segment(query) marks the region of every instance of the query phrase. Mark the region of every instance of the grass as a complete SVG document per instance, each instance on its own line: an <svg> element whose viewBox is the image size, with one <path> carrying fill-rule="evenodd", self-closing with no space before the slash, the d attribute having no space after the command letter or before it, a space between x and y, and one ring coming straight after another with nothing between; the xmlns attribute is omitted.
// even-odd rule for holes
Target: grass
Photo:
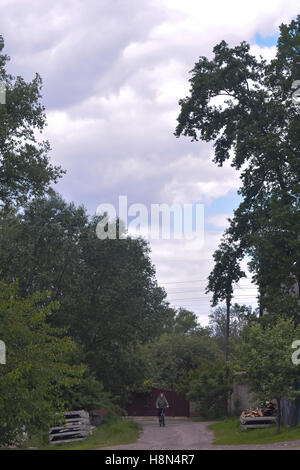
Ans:
<svg viewBox="0 0 300 470"><path fill-rule="evenodd" d="M292 427L282 427L279 435L275 433L276 429L275 425L269 428L259 429L252 429L241 431L239 425L239 421L236 419L227 419L208 426L213 430L215 435L214 445L218 445L265 444L289 441L293 441L300 440L300 426Z"/></svg>
<svg viewBox="0 0 300 470"><path fill-rule="evenodd" d="M21 449L28 449L29 447L33 447L39 450L90 450L122 444L128 444L136 441L139 436L141 428L139 424L129 419L121 420L121 419L111 424L103 424L94 430L92 435L85 440L71 443L51 445L41 443L41 437L36 437L30 440L26 446Z"/></svg>

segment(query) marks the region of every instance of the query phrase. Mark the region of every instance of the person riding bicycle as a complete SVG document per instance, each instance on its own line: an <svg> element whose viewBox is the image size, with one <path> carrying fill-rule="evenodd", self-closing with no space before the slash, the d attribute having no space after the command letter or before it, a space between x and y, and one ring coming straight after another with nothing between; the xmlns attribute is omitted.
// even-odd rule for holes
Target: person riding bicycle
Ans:
<svg viewBox="0 0 300 470"><path fill-rule="evenodd" d="M156 403L156 407L158 410L158 418L160 418L161 414L164 409L169 407L168 401L167 400L163 392L161 392L159 396L157 398Z"/></svg>

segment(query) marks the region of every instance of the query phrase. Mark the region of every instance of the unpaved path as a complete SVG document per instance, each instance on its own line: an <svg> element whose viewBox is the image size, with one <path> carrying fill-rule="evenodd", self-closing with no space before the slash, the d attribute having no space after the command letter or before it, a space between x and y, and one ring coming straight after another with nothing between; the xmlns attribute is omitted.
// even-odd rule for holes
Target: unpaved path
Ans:
<svg viewBox="0 0 300 470"><path fill-rule="evenodd" d="M214 435L213 431L208 428L210 422L197 422L178 420L169 420L165 427L159 427L156 421L136 419L142 425L143 429L140 437L136 443L105 448L105 450L224 450L233 450L231 449L246 450L300 450L300 441L286 442L273 444L255 445L224 445L220 446L213 445ZM103 448L98 450L104 450Z"/></svg>

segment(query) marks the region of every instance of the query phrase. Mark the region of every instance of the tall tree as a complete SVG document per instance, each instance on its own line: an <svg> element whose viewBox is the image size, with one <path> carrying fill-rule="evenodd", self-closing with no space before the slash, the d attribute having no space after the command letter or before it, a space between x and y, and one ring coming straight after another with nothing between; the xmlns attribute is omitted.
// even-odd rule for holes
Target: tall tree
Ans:
<svg viewBox="0 0 300 470"><path fill-rule="evenodd" d="M0 104L0 154L1 158L0 169L0 203L4 206L14 203L22 204L32 196L43 194L50 186L51 182L56 182L63 172L59 167L50 165L48 155L50 147L48 140L40 141L37 137L37 131L42 132L46 123L45 110L41 103L41 93L42 81L40 76L36 74L34 79L28 83L20 76L14 77L6 71L6 64L9 59L7 55L2 53L4 42L0 35L0 80L4 83L6 91L6 104Z"/></svg>
<svg viewBox="0 0 300 470"><path fill-rule="evenodd" d="M117 395L126 393L126 386L137 381L141 368L137 368L136 345L138 341L147 341L160 334L169 318L165 291L157 286L154 269L149 256L149 248L145 240L128 238L112 240L99 240L96 235L97 218L90 219L83 208L65 202L56 193L47 197L34 199L26 205L22 213L11 212L2 217L0 233L0 263L6 280L11 281L19 277L20 294L25 297L33 292L45 290L51 291L50 298L60 302L60 308L50 316L49 320L53 326L68 328L71 335L84 349L87 361L99 380L103 382L105 389Z"/></svg>
<svg viewBox="0 0 300 470"><path fill-rule="evenodd" d="M251 266L255 271L262 293L262 303L268 302L264 291L276 272L276 283L272 295L279 285L285 284L295 277L300 285L299 249L300 241L298 234L294 230L292 239L288 229L294 224L299 225L300 215L299 207L300 189L300 117L299 108L292 98L292 83L300 77L300 15L288 25L281 24L276 56L269 64L262 57L258 59L249 53L250 45L243 41L240 45L230 48L226 42L222 41L213 48L214 56L211 61L201 56L192 71L190 95L180 101L181 110L175 136L186 135L195 140L213 141L215 152L214 161L220 166L233 155L232 166L241 171L242 186L240 190L243 200L232 221L229 233L233 241L239 242L244 252L257 259ZM272 253L270 249L270 230L277 233L277 249ZM276 257L279 244L284 255L280 257ZM267 261L262 254L266 248L269 256ZM268 260L276 258L276 269ZM279 230L277 226L279 213L281 213ZM249 238L249 233L254 236Z"/></svg>
<svg viewBox="0 0 300 470"><path fill-rule="evenodd" d="M214 161L221 166L229 158L232 150L234 156L232 165L239 170L245 163L241 177L244 184L241 190L242 194L250 199L254 197L262 190L271 191L275 188L280 189L282 196L288 197L294 189L299 189L300 164L299 135L300 118L297 106L292 99L292 84L300 75L300 15L288 25L281 25L276 57L269 65L263 58L258 59L249 53L250 45L244 42L233 48L229 48L226 42L222 41L213 48L214 58L210 60L201 56L192 71L190 96L180 100L181 109L175 136L186 135L196 140L214 141L215 154ZM216 105L215 97L223 97L223 105Z"/></svg>
<svg viewBox="0 0 300 470"><path fill-rule="evenodd" d="M69 361L70 355L76 351L77 346L64 330L51 327L47 321L47 317L57 308L56 304L48 301L48 293L34 294L24 299L19 297L17 283L7 284L0 280L0 337L5 342L7 355L6 364L0 367L0 445L15 444L24 425L28 434L49 430L49 426L57 421L57 413L64 410L63 390L73 387L80 382L86 367L82 364L71 365Z"/></svg>
<svg viewBox="0 0 300 470"><path fill-rule="evenodd" d="M223 239L218 250L216 250L213 256L215 264L213 269L208 278L208 284L206 292L213 292L212 302L212 306L216 306L221 301L226 301L226 319L225 342L225 360L228 361L229 357L229 345L230 323L230 312L234 283L238 282L243 277L245 277L245 273L240 269L239 259L240 255L239 250L225 239Z"/></svg>

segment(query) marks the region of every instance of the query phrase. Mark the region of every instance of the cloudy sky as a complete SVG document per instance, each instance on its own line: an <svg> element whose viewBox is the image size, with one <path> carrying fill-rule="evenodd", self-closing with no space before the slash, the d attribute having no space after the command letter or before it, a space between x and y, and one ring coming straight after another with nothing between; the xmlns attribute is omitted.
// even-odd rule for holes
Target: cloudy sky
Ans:
<svg viewBox="0 0 300 470"><path fill-rule="evenodd" d="M196 312L202 324L206 324L209 311L209 297L204 293L207 277L212 267L212 255L227 224L227 219L238 204L239 175L229 164L220 169L211 162L212 148L210 144L189 142L187 138L176 139L173 134L179 109L178 100L187 95L189 73L198 57L204 55L210 57L214 45L224 39L233 47L244 40L251 44L253 52L269 58L274 55L279 23L288 22L300 12L299 2L295 0L278 0L242 2L234 0L205 2L200 0L0 0L0 32L5 38L5 52L11 56L9 71L30 80L38 71L43 79L43 101L47 110L48 126L45 134L52 146L51 158L53 163L60 165L68 171L56 188L66 200L85 205L90 214L94 214L98 205L105 202L117 205L119 195L127 195L129 205L136 203L144 204L149 208L153 203L178 204L203 203L205 208L205 236L203 245L199 240L164 240L151 242L152 260L156 267L158 282L166 288L170 302L176 306L183 306ZM236 301L254 305L256 292L249 280L241 280L236 290Z"/></svg>

